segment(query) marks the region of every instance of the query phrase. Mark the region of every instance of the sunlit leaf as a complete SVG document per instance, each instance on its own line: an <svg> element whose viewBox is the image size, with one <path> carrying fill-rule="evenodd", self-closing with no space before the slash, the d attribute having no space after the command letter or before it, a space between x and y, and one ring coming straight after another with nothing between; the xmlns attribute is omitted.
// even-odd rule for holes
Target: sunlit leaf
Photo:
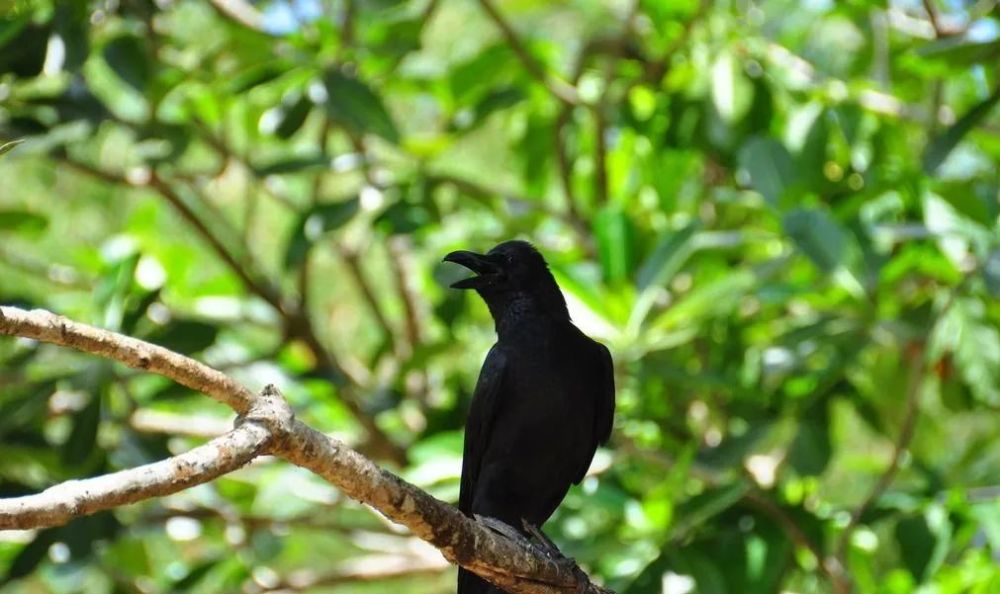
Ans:
<svg viewBox="0 0 1000 594"><path fill-rule="evenodd" d="M963 138L990 113L1000 100L1000 88L978 103L928 144L923 157L923 168L929 174L934 174L948 156Z"/></svg>
<svg viewBox="0 0 1000 594"><path fill-rule="evenodd" d="M325 74L323 80L328 95L325 104L328 113L332 119L338 122L354 133L361 134L372 133L396 144L400 139L399 131L381 99L372 88L353 75L347 74L338 69L330 69Z"/></svg>
<svg viewBox="0 0 1000 594"><path fill-rule="evenodd" d="M742 66L736 56L730 50L723 50L716 57L712 67L712 97L716 109L725 121L731 124L736 122L745 116L749 109L753 98L753 86L742 70Z"/></svg>
<svg viewBox="0 0 1000 594"><path fill-rule="evenodd" d="M0 233L7 232L23 233L27 235L37 235L45 231L48 226L48 219L43 215L33 212L22 210L0 210Z"/></svg>
<svg viewBox="0 0 1000 594"><path fill-rule="evenodd" d="M25 141L23 139L16 139L11 141L0 144L0 156L1 156L13 150L18 145Z"/></svg>

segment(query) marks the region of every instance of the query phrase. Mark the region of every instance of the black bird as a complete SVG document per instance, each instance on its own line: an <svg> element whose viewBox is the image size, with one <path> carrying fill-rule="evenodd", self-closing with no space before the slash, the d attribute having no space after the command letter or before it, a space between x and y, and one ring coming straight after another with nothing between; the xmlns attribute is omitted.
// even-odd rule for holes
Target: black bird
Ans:
<svg viewBox="0 0 1000 594"><path fill-rule="evenodd" d="M540 528L560 504L571 484L579 483L586 473L598 445L606 442L611 432L614 409L614 384L612 360L608 350L582 333L571 321L564 298L542 255L526 241L506 241L484 254L456 250L443 259L462 265L478 275L453 283L452 288L476 290L486 303L495 323L498 341L489 351L479 376L466 426L459 507L465 514L495 518L524 533L524 523ZM470 572L459 569L458 594L478 594L501 591Z"/></svg>

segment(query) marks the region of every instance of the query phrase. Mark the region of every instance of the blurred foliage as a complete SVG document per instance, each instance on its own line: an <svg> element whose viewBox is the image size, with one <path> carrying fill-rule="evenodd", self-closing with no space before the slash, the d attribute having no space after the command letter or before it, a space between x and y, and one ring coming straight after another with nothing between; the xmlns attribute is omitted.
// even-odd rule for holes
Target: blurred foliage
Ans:
<svg viewBox="0 0 1000 594"><path fill-rule="evenodd" d="M42 307L194 355L255 387L279 383L303 418L356 444L442 499L456 499L463 419L480 362L494 335L481 302L443 287L462 273L438 262L452 248L486 249L505 238L529 237L547 254L581 328L612 347L618 368L618 411L612 443L545 529L572 555L616 589L629 594L812 592L1000 592L1000 108L1000 8L991 1L627 1L313 0L244 2L10 0L0 4L0 303ZM279 587L305 591L385 592L448 592L451 571L406 569L437 557L319 480L287 465L265 462L182 494L82 519L60 529L0 533L0 568L9 592L257 592ZM55 346L0 340L0 495L9 496L162 458L226 428L229 411L167 382Z"/></svg>

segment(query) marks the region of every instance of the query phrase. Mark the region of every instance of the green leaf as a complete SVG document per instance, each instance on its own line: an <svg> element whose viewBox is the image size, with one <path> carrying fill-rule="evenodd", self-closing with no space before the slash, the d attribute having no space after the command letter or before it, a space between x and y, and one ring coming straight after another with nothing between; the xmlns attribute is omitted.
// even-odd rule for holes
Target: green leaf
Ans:
<svg viewBox="0 0 1000 594"><path fill-rule="evenodd" d="M359 210L360 200L356 197L342 202L320 204L301 215L295 227L287 248L285 258L285 266L289 268L298 268L305 260L309 250L325 234L341 227L351 220Z"/></svg>
<svg viewBox="0 0 1000 594"><path fill-rule="evenodd" d="M949 352L953 353L954 361L960 375L972 393L979 401L995 406L1000 405L1000 332L987 318L984 304L976 298L957 298L935 327L931 341L931 353L936 359Z"/></svg>
<svg viewBox="0 0 1000 594"><path fill-rule="evenodd" d="M816 209L795 209L784 216L782 224L785 231L801 251L809 257L820 270L829 274L844 263L847 243L846 234L839 226L825 211Z"/></svg>
<svg viewBox="0 0 1000 594"><path fill-rule="evenodd" d="M326 72L323 79L328 96L325 105L330 117L352 132L358 134L372 133L392 143L398 143L400 139L398 129L385 107L381 98L367 85L354 76L345 73L337 69L331 69Z"/></svg>
<svg viewBox="0 0 1000 594"><path fill-rule="evenodd" d="M322 154L314 154L316 155L297 156L281 158L263 165L259 165L255 167L255 171L262 176L286 174L292 174L319 168L328 168L330 163L329 157Z"/></svg>
<svg viewBox="0 0 1000 594"><path fill-rule="evenodd" d="M993 94L974 106L953 124L930 142L926 148L923 158L923 169L929 174L934 174L966 134L983 120L1000 100L1000 87Z"/></svg>
<svg viewBox="0 0 1000 594"><path fill-rule="evenodd" d="M15 147L24 142L24 139L16 139L5 143L0 144L0 156L12 151Z"/></svg>
<svg viewBox="0 0 1000 594"><path fill-rule="evenodd" d="M313 102L307 96L303 95L289 104L284 104L278 108L278 123L275 129L275 134L280 138L287 139L300 129L306 120L312 108Z"/></svg>
<svg viewBox="0 0 1000 594"><path fill-rule="evenodd" d="M697 325L714 316L726 314L736 307L740 298L750 291L757 281L756 275L748 270L737 270L708 283L697 286L655 318L650 327L654 329L668 330L689 325Z"/></svg>
<svg viewBox="0 0 1000 594"><path fill-rule="evenodd" d="M947 37L930 42L919 49L917 53L922 57L942 60L952 67L968 67L981 62L996 62L1000 57L1000 39L986 42L971 42L963 35Z"/></svg>
<svg viewBox="0 0 1000 594"><path fill-rule="evenodd" d="M70 466L75 466L81 464L87 460L95 449L101 413L101 405L102 399L100 395L103 389L98 389L93 392L89 403L80 411L73 416L73 425L69 436L63 444L61 451L61 456L64 463Z"/></svg>
<svg viewBox="0 0 1000 594"><path fill-rule="evenodd" d="M742 498L749 488L748 482L742 480L738 480L729 484L707 490L678 505L673 516L678 519L671 531L675 538L688 534L692 530L733 506Z"/></svg>
<svg viewBox="0 0 1000 594"><path fill-rule="evenodd" d="M0 232L8 232L23 233L29 235L37 235L45 231L48 225L48 220L45 216L31 212L22 210L0 210Z"/></svg>
<svg viewBox="0 0 1000 594"><path fill-rule="evenodd" d="M234 94L241 94L253 88L271 81L288 72L291 67L290 64L280 61L272 61L261 64L257 64L241 72L231 79L228 84L228 89Z"/></svg>
<svg viewBox="0 0 1000 594"><path fill-rule="evenodd" d="M750 108L753 97L753 85L743 72L741 64L731 51L727 49L720 52L712 66L712 81L711 90L713 102L717 111L724 121L730 124L736 123L746 115Z"/></svg>
<svg viewBox="0 0 1000 594"><path fill-rule="evenodd" d="M151 70L145 46L142 40L132 35L122 35L107 43L103 50L104 59L120 79L140 93L145 93L151 77Z"/></svg>
<svg viewBox="0 0 1000 594"><path fill-rule="evenodd" d="M813 404L798 420L798 428L795 438L789 447L788 456L788 461L799 474L806 476L822 474L829 462L833 451L830 432L830 422L827 401L823 399Z"/></svg>
<svg viewBox="0 0 1000 594"><path fill-rule="evenodd" d="M903 519L896 525L895 534L903 562L909 572L919 583L935 573L945 559L952 534L952 529L945 510L940 505L931 505L922 515Z"/></svg>
<svg viewBox="0 0 1000 594"><path fill-rule="evenodd" d="M461 105L470 103L478 96L487 85L496 84L498 78L514 60L514 56L506 43L499 43L487 47L465 62L451 68L448 82L452 96L457 104Z"/></svg>
<svg viewBox="0 0 1000 594"><path fill-rule="evenodd" d="M630 219L623 209L615 204L603 208L596 216L594 222L595 233L603 276L606 281L613 284L624 282L629 276L634 265L634 226Z"/></svg>
<svg viewBox="0 0 1000 594"><path fill-rule="evenodd" d="M674 232L667 232L662 236L650 255L643 263L637 274L636 287L639 292L630 320L630 326L637 328L646 317L656 298L656 289L668 283L670 279L678 273L696 248L693 238L700 225L690 224Z"/></svg>
<svg viewBox="0 0 1000 594"><path fill-rule="evenodd" d="M779 205L784 194L793 183L794 177L794 168L792 158L785 146L771 138L758 136L752 138L741 147L738 156L739 166L748 173L751 187L762 194L773 207Z"/></svg>

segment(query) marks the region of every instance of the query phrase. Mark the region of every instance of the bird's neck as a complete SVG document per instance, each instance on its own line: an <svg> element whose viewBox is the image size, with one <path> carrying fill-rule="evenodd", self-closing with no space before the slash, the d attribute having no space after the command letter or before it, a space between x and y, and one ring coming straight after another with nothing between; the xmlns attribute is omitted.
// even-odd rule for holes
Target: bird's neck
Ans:
<svg viewBox="0 0 1000 594"><path fill-rule="evenodd" d="M488 304L492 316L494 320L497 334L500 340L514 338L519 334L536 332L539 325L558 320L569 320L569 315L564 302L561 298L556 305L544 303L536 299L523 296L516 296L512 299L500 304Z"/></svg>

